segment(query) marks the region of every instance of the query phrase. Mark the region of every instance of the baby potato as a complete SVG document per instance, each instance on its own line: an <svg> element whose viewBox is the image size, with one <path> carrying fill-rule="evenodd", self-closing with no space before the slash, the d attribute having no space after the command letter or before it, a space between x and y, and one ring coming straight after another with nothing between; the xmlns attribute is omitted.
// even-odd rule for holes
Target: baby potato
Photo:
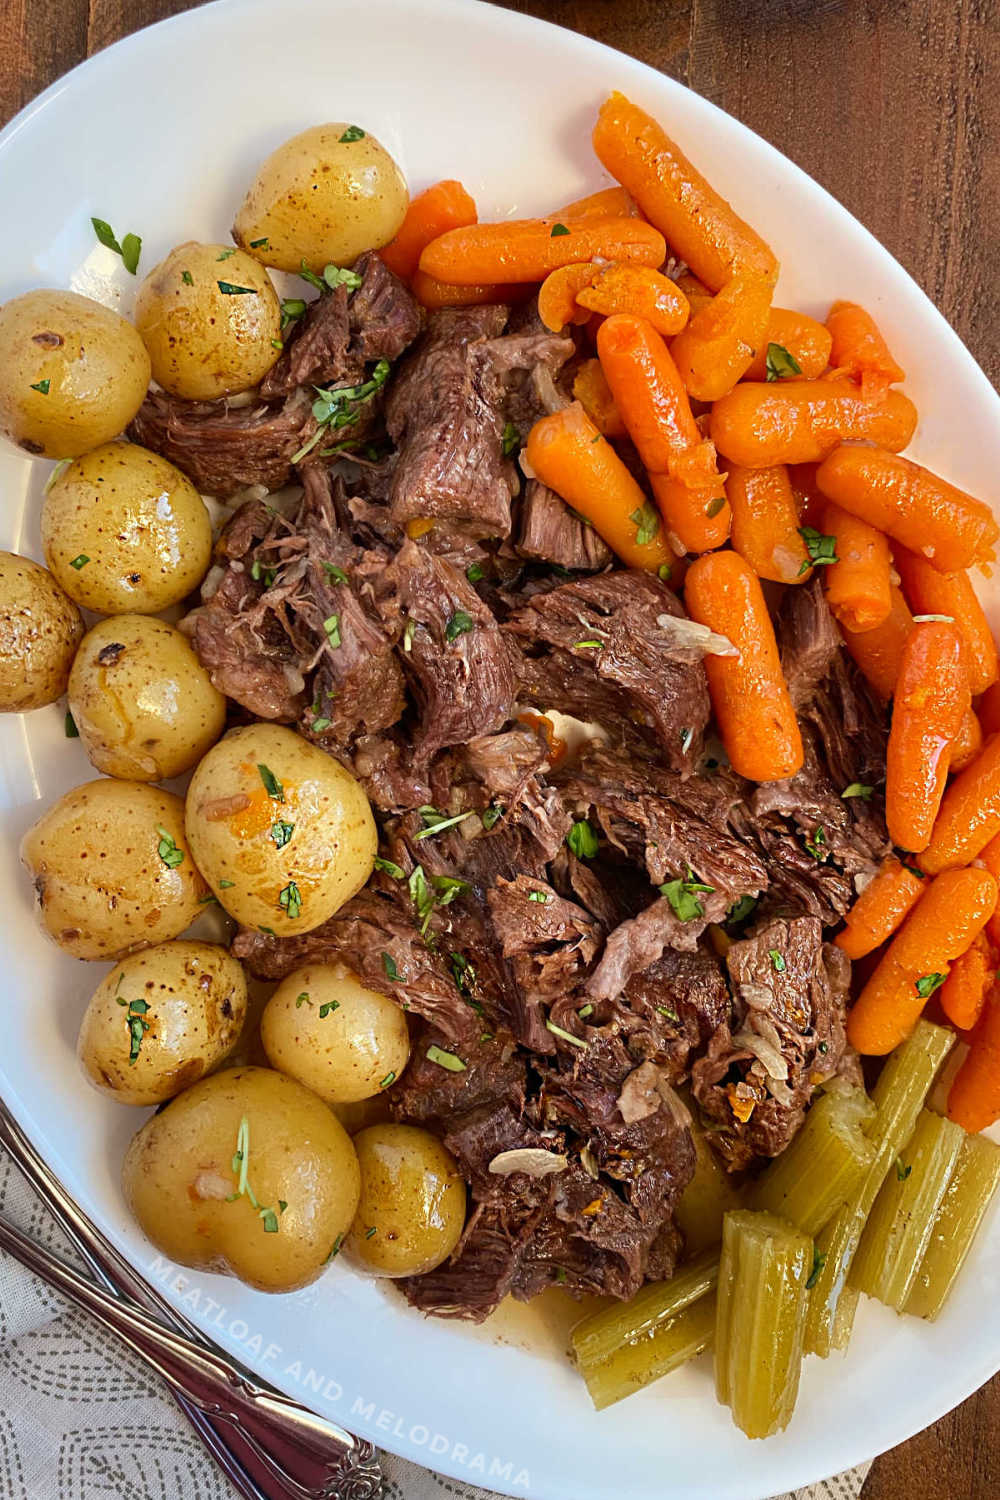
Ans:
<svg viewBox="0 0 1000 1500"><path fill-rule="evenodd" d="M24 835L19 854L35 885L41 926L58 945L77 958L111 960L141 948L175 938L194 920L208 891L185 841L182 798L159 788L119 780L99 779L78 786L60 797Z"/></svg>
<svg viewBox="0 0 1000 1500"><path fill-rule="evenodd" d="M193 767L224 730L226 710L225 699L215 688L185 636L169 624L146 615L121 615L95 624L83 640L69 676L69 707L91 763L105 775L139 781L158 781L179 775Z"/></svg>
<svg viewBox="0 0 1000 1500"><path fill-rule="evenodd" d="M366 988L347 966L338 963L306 965L286 977L268 1002L261 1021L261 1039L270 1065L302 1082L330 1104L341 1105L371 1098L397 1080L407 1064L410 1047L406 1017L398 1005L386 996Z"/></svg>
<svg viewBox="0 0 1000 1500"><path fill-rule="evenodd" d="M51 704L65 691L74 656L84 631L80 613L47 569L27 558L0 550L0 712L22 712Z"/></svg>
<svg viewBox="0 0 1000 1500"><path fill-rule="evenodd" d="M135 322L150 357L153 376L166 391L186 399L207 400L247 390L259 384L281 353L281 305L268 275L255 258L229 246L188 242L178 246L146 276L137 293Z"/></svg>
<svg viewBox="0 0 1000 1500"><path fill-rule="evenodd" d="M355 1214L361 1185L358 1161L350 1139L329 1108L299 1082L263 1067L225 1069L187 1089L144 1125L128 1148L123 1169L123 1189L128 1206L155 1247L180 1264L233 1275L262 1291L295 1291L315 1279L339 1248Z"/></svg>
<svg viewBox="0 0 1000 1500"><path fill-rule="evenodd" d="M320 925L363 887L372 872L378 836L368 801L358 783L338 762L285 726L259 723L231 731L207 753L194 772L186 799L186 834L196 861L225 910L239 922L284 936L307 932Z"/></svg>
<svg viewBox="0 0 1000 1500"><path fill-rule="evenodd" d="M0 431L27 452L59 459L78 456L123 432L140 407L150 382L150 359L136 329L117 313L87 297L63 290L35 290L0 305Z"/></svg>
<svg viewBox="0 0 1000 1500"><path fill-rule="evenodd" d="M239 1037L247 1009L247 983L240 964L221 946L200 941L180 940L157 945L122 959L100 984L88 1004L79 1033L77 1054L86 1076L97 1089L124 1104L154 1105L174 1097L217 1067L230 1055Z"/></svg>
<svg viewBox="0 0 1000 1500"><path fill-rule="evenodd" d="M397 233L408 207L408 190L398 165L376 138L356 126L341 122L313 126L282 144L263 162L235 219L232 235L238 244L265 264L287 271L299 271L303 262L318 275L328 263L350 265L363 251L386 245Z"/></svg>
<svg viewBox="0 0 1000 1500"><path fill-rule="evenodd" d="M437 1267L452 1253L463 1232L466 1209L466 1187L454 1159L435 1136L420 1127L392 1123L371 1125L353 1137L361 1172L361 1194L357 1214L345 1245L345 1253L361 1269L375 1276L393 1278L422 1274Z"/></svg>
<svg viewBox="0 0 1000 1500"><path fill-rule="evenodd" d="M205 504L189 479L161 456L132 443L118 442L103 445L72 463L52 482L44 500L41 519L42 540L47 562L62 587L77 604L101 614L156 613L183 599L199 585L209 567L212 544L211 523Z"/></svg>

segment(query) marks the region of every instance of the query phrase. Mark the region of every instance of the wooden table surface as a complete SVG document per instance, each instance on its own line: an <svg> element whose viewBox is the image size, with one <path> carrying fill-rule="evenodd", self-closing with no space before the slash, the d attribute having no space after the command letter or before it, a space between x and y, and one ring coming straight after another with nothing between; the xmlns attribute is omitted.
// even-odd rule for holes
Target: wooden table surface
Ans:
<svg viewBox="0 0 1000 1500"><path fill-rule="evenodd" d="M908 269L958 332L995 384L1000 382L1000 70L1000 7L995 0L510 0L508 7L561 23L640 58L703 94L767 138L832 192ZM66 69L135 29L189 8L188 0L0 0L0 125ZM996 1500L1000 1493L1000 1375L955 1412L874 1463L862 1500Z"/></svg>

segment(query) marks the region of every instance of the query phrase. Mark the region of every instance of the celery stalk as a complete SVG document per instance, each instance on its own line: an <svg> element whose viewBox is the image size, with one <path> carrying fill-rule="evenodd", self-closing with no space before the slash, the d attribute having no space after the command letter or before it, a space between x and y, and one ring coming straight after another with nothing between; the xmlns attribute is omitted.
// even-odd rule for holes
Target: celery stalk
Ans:
<svg viewBox="0 0 1000 1500"><path fill-rule="evenodd" d="M716 1319L715 1296L708 1294L689 1304L671 1318L657 1324L649 1331L617 1348L610 1356L596 1363L581 1363L581 1370L596 1410L604 1409L667 1374L710 1346L714 1337Z"/></svg>
<svg viewBox="0 0 1000 1500"><path fill-rule="evenodd" d="M630 1342L646 1337L715 1287L718 1274L718 1250L705 1251L693 1261L679 1268L670 1281L645 1285L630 1301L604 1308L583 1320L572 1330L571 1341L577 1361L582 1365L596 1365Z"/></svg>
<svg viewBox="0 0 1000 1500"><path fill-rule="evenodd" d="M722 1221L725 1213L741 1206L743 1194L712 1150L704 1133L693 1123L692 1134L696 1154L695 1175L680 1197L675 1210L675 1220L683 1234L687 1254L691 1256L710 1246L719 1246L722 1236Z"/></svg>
<svg viewBox="0 0 1000 1500"><path fill-rule="evenodd" d="M982 1136L967 1136L963 1143L946 1193L939 1208L924 1255L903 1308L905 1312L933 1320L938 1316L964 1263L1000 1180L1000 1148Z"/></svg>
<svg viewBox="0 0 1000 1500"><path fill-rule="evenodd" d="M801 1130L784 1152L769 1166L758 1181L754 1195L754 1207L787 1219L805 1233L815 1237L838 1209L852 1199L875 1155L875 1147L864 1133L864 1124L871 1124L876 1108L861 1088L824 1093L811 1108Z"/></svg>

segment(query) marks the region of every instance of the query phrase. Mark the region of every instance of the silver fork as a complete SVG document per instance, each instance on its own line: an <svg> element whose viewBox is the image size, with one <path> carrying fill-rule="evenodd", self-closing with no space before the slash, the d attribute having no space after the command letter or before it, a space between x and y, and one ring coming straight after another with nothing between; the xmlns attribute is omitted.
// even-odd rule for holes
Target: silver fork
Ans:
<svg viewBox="0 0 1000 1500"><path fill-rule="evenodd" d="M97 1280L87 1278L0 1217L0 1245L77 1304L86 1308L162 1376L184 1413L222 1469L247 1500L377 1500L383 1489L375 1448L270 1387L213 1345L130 1266L77 1206L0 1099L0 1140L33 1188L52 1213Z"/></svg>

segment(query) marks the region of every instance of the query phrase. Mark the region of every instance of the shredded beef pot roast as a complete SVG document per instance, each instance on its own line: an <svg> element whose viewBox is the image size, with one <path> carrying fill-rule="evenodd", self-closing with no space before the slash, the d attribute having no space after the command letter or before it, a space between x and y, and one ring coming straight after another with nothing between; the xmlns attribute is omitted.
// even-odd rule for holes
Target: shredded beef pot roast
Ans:
<svg viewBox="0 0 1000 1500"><path fill-rule="evenodd" d="M358 774L381 822L383 864L365 890L319 928L291 940L244 929L233 950L259 978L278 979L305 962L341 960L408 1012L414 1046L408 1069L387 1093L393 1116L437 1131L469 1183L471 1213L450 1261L402 1284L409 1301L428 1313L481 1321L509 1294L526 1300L549 1285L628 1298L648 1279L668 1278L684 1249L673 1210L695 1168L691 1116L730 1170L752 1170L785 1148L801 1125L818 1080L857 1069L843 1032L851 965L825 938L887 847L879 785L884 776L886 718L844 655L818 583L786 590L775 625L807 749L803 771L787 782L756 786L737 778L713 745L701 633L660 579L620 568L595 533L541 484L520 482L509 439L567 398L559 383L575 344L542 331L532 311L490 306L424 315L376 257L362 257L360 287L323 293L289 332L286 349L250 405L186 402L151 393L132 428L135 437L171 457L206 490L224 497L251 483L273 490L297 477L303 496L289 505L247 500L224 527L203 599L185 625L216 686L255 717L292 723ZM379 450L346 462L314 442L313 386L357 386L380 359L395 363L390 379L339 439L375 435ZM548 1153L553 1171L491 1171L498 1156L519 1149ZM545 709L580 721L567 754L561 719L539 720ZM870 799L841 797L851 781L876 788Z"/></svg>

